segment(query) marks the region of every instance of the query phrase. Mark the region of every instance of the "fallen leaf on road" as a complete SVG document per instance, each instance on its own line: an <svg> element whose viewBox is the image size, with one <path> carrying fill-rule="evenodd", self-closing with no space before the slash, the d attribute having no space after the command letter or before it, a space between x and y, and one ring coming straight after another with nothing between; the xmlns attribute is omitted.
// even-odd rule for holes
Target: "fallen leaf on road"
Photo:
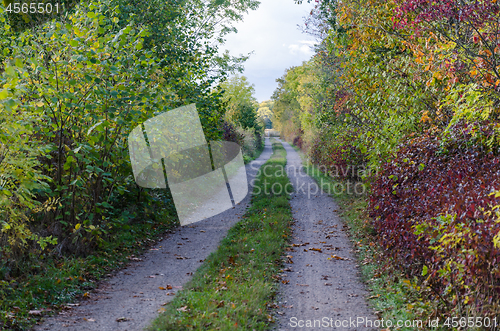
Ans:
<svg viewBox="0 0 500 331"><path fill-rule="evenodd" d="M91 322L95 322L95 319L90 318L86 319L88 318L82 318L86 321Z"/></svg>
<svg viewBox="0 0 500 331"><path fill-rule="evenodd" d="M342 260L347 260L349 259L345 258L335 255L331 255L331 257L327 259L329 260L333 259Z"/></svg>
<svg viewBox="0 0 500 331"><path fill-rule="evenodd" d="M166 288L164 287L159 287L160 290L166 290Z"/></svg>
<svg viewBox="0 0 500 331"><path fill-rule="evenodd" d="M285 268L284 267L283 271L290 272L292 272L292 269L289 267Z"/></svg>
<svg viewBox="0 0 500 331"><path fill-rule="evenodd" d="M124 322L129 320L128 318L124 317L120 317L115 320L118 322ZM164 309L163 307L162 309Z"/></svg>
<svg viewBox="0 0 500 331"><path fill-rule="evenodd" d="M323 251L319 248L311 248L308 250L317 251L321 253Z"/></svg>
<svg viewBox="0 0 500 331"><path fill-rule="evenodd" d="M312 309L317 310L320 308L312 306Z"/></svg>
<svg viewBox="0 0 500 331"><path fill-rule="evenodd" d="M328 286L332 286L332 284L330 283L326 283L323 285Z"/></svg>
<svg viewBox="0 0 500 331"><path fill-rule="evenodd" d="M156 276L152 275L147 278L156 278Z"/></svg>
<svg viewBox="0 0 500 331"><path fill-rule="evenodd" d="M175 258L181 260L189 259L190 258L186 257L179 256Z"/></svg>
<svg viewBox="0 0 500 331"><path fill-rule="evenodd" d="M282 280L281 282L284 284L288 284L289 282L289 280Z"/></svg>
<svg viewBox="0 0 500 331"><path fill-rule="evenodd" d="M203 233L207 231L203 230L200 230L200 232L204 232Z"/></svg>
<svg viewBox="0 0 500 331"><path fill-rule="evenodd" d="M166 287L166 289L170 290L174 287L172 285L168 284Z"/></svg>
<svg viewBox="0 0 500 331"><path fill-rule="evenodd" d="M310 285L304 284L295 284L298 286L308 286Z"/></svg>

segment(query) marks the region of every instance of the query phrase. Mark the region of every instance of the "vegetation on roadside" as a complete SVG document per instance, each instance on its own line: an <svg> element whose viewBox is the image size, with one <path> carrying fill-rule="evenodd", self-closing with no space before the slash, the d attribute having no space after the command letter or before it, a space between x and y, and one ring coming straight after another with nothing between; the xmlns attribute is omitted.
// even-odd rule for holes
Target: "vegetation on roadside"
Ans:
<svg viewBox="0 0 500 331"><path fill-rule="evenodd" d="M265 330L273 320L269 310L272 306L279 279L277 275L283 263L282 256L287 245L292 217L288 194L284 191L277 195L270 189L273 185L284 187L290 183L283 168L286 164L286 153L281 143L273 139L273 155L262 167L255 182L251 205L240 222L230 229L227 236L223 239L218 249L209 256L193 277L166 307L166 311L158 317L148 329L153 330L198 330L202 329L221 330Z"/></svg>
<svg viewBox="0 0 500 331"><path fill-rule="evenodd" d="M255 90L253 84L250 84L245 76L234 75L220 85L223 90L222 99L227 108L224 118L225 119L223 135L224 140L236 142L242 147L245 164L258 157L262 151L264 146L263 142L265 125L265 117L261 116L257 113L258 105L256 98L254 96Z"/></svg>
<svg viewBox="0 0 500 331"><path fill-rule="evenodd" d="M170 211L161 217L143 222L135 222L125 229L117 229L113 238L86 257L67 257L44 253L30 256L30 261L20 264L21 276L12 279L8 282L3 280L0 283L0 309L5 312L0 321L3 330L27 330L44 316L49 316L62 310L72 309L73 306L67 304L78 299L85 300L91 297L91 290L98 285L98 281L106 277L115 270L126 267L129 261L138 260L138 256L146 249L154 244L168 231L178 226L178 221L174 211ZM161 209L156 212L161 213Z"/></svg>
<svg viewBox="0 0 500 331"><path fill-rule="evenodd" d="M482 319L470 324L469 317L492 318L500 314L500 213L500 200L498 170L500 151L499 73L500 47L498 42L500 5L496 0L468 1L375 0L361 3L357 1L318 0L303 29L319 38L314 57L299 66L287 69L272 97L274 115L272 122L286 140L300 147L323 173L338 180L355 180L367 185L369 221L377 235L369 238L383 252L384 270L409 282L418 292L420 305L414 305L414 299L406 299L414 313L442 318L455 317L466 322L467 328L483 327ZM450 323L450 330L465 325Z"/></svg>

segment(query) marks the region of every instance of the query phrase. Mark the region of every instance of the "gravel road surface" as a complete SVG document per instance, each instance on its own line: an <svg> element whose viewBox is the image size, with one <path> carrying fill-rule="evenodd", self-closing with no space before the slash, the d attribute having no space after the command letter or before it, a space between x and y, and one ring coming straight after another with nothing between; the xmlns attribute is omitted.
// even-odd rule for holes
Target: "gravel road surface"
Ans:
<svg viewBox="0 0 500 331"><path fill-rule="evenodd" d="M355 256L343 222L337 214L338 206L330 196L322 192L314 180L304 172L300 156L289 144L283 142L287 155L287 173L295 190L290 201L295 222L293 232L292 251L287 252L291 257L292 264L287 264L282 276L289 283L281 285L280 305L276 330L376 330L368 324L359 322L377 319L365 300L368 294L360 280Z"/></svg>

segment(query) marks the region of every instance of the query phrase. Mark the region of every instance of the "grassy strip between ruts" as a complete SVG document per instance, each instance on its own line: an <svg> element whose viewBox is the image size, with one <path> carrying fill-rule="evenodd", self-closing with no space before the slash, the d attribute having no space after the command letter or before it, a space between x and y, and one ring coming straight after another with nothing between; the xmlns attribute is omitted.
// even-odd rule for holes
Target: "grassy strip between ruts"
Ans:
<svg viewBox="0 0 500 331"><path fill-rule="evenodd" d="M286 153L281 143L273 139L273 155L260 169L253 191L252 204L240 222L231 228L216 251L211 254L196 272L191 281L186 284L173 301L166 306L165 310L147 330L265 330L273 321L270 310L278 285L276 276L282 264L282 255L286 248L292 219L289 196L285 193L274 195L269 188L273 185L285 186L290 182L283 168L286 164Z"/></svg>
<svg viewBox="0 0 500 331"><path fill-rule="evenodd" d="M326 192L334 192L333 196L340 206L341 214L349 229L350 238L354 245L361 268L363 279L371 293L369 299L371 306L375 309L378 316L386 321L390 320L394 327L398 321L402 321L402 327L396 327L395 330L445 330L440 328L430 328L427 321L433 316L434 307L432 302L426 302L423 295L425 290L416 285L414 281L406 279L398 271L396 266L388 265L381 249L376 243L375 237L376 233L370 223L367 209L368 193L356 194L352 185L345 181L337 181L321 172L316 166L306 162L305 170L320 186ZM340 193L340 186L347 188ZM337 189L331 188L337 184Z"/></svg>

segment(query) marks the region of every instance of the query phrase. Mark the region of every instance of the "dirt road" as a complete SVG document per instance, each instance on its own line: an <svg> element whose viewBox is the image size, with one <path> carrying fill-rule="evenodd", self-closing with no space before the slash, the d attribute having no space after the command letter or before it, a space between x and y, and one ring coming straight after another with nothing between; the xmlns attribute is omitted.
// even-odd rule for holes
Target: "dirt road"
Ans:
<svg viewBox="0 0 500 331"><path fill-rule="evenodd" d="M359 278L355 257L343 223L336 212L338 207L333 199L320 191L314 180L301 169L302 162L298 153L283 141L287 154L287 174L295 189L290 202L295 220L293 246L293 251L288 252L293 263L287 265L282 275L284 280L290 281L285 285L281 285L280 305L276 330L374 330L369 323L359 323L368 320L374 321L377 319L366 302L367 293Z"/></svg>
<svg viewBox="0 0 500 331"><path fill-rule="evenodd" d="M58 330L124 331L141 330L149 324L157 315L163 304L173 299L175 293L186 283L208 255L217 248L219 242L226 234L228 229L234 225L245 212L249 202L250 193L244 200L234 208L200 222L178 229L172 234L168 235L154 247L137 261L132 262L128 267L117 272L115 276L101 283L99 287L91 293L89 298L80 302L80 305L48 318L43 324L36 326L33 330ZM259 158L246 166L249 183L254 179L260 166L271 156L272 150L269 138L266 138L265 149Z"/></svg>

